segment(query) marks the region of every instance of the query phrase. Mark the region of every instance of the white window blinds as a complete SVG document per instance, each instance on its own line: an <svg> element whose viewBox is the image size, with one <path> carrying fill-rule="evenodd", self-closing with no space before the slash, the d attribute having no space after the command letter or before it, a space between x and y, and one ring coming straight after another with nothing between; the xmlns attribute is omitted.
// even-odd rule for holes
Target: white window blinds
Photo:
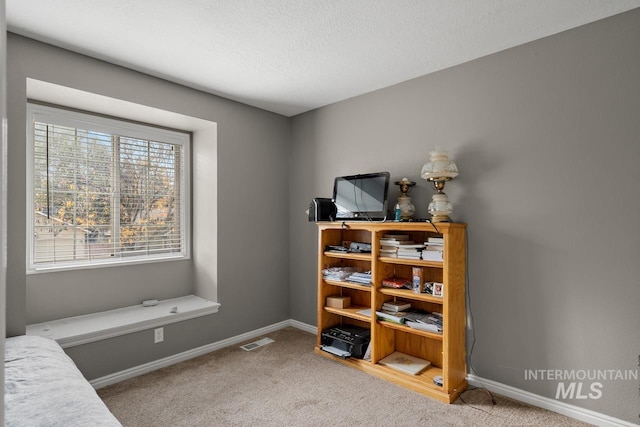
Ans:
<svg viewBox="0 0 640 427"><path fill-rule="evenodd" d="M188 233L187 229L188 207L188 134L57 109L29 104L29 113L31 195L28 210L33 216L28 226L31 270L57 268L71 268L90 265L153 260L188 256Z"/></svg>

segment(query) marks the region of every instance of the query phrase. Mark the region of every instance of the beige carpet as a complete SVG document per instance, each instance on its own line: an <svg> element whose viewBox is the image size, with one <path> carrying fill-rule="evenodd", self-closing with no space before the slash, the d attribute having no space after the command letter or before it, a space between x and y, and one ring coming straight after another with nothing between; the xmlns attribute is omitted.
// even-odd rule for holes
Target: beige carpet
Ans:
<svg viewBox="0 0 640 427"><path fill-rule="evenodd" d="M313 351L316 336L294 328L287 328L267 335L276 342L248 352L236 345L98 390L107 405L124 426L348 426L357 425L380 426L515 426L583 426L587 424L550 412L495 395L496 404L492 406L490 393L482 389L467 390L454 404L448 405L395 385L317 355Z"/></svg>

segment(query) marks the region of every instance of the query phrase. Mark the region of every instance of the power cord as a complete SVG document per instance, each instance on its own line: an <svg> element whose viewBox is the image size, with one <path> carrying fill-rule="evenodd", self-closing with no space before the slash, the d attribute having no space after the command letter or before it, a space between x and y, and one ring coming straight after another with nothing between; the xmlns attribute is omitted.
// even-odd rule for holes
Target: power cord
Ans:
<svg viewBox="0 0 640 427"><path fill-rule="evenodd" d="M465 238L466 242L465 249L465 271L467 290L466 294L468 303L472 334L472 342L469 353L468 360L469 366L472 372L473 373L477 373L475 369L472 362L472 356L476 341L475 327L475 323L473 315L472 306L470 287L469 262L469 244L468 231L465 227Z"/></svg>
<svg viewBox="0 0 640 427"><path fill-rule="evenodd" d="M467 406L471 408L485 413L493 416L502 417L496 414L491 410L487 410L471 404L464 400L463 396L465 392L466 393L476 389L483 391L487 394L490 400L491 404L491 409L498 403L492 393L486 388L478 388L474 387L474 388L469 389L459 395L459 399Z"/></svg>
<svg viewBox="0 0 640 427"><path fill-rule="evenodd" d="M435 223L432 220L428 219L423 220L427 223L431 224L435 230L437 234L442 234L439 230Z"/></svg>
<svg viewBox="0 0 640 427"><path fill-rule="evenodd" d="M470 372L476 374L477 372L474 366L473 367L472 357L476 342L475 323L472 307L472 303L470 287L469 258L469 246L468 229L465 227L465 238L466 242L465 249L465 265L466 287L467 287L466 291L468 306L472 335L472 341L468 357L468 363L470 370ZM489 395L492 405L496 405L496 400L490 390L485 387L480 380L476 378L476 381L482 385L482 387L474 387L483 390ZM463 403L467 403L460 396Z"/></svg>

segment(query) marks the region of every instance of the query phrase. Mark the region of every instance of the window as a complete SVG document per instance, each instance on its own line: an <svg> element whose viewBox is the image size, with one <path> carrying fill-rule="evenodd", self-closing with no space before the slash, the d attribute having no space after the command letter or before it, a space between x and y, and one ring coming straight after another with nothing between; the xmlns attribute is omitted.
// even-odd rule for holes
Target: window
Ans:
<svg viewBox="0 0 640 427"><path fill-rule="evenodd" d="M189 258L189 134L185 133L33 104L28 104L28 111L28 221L28 264L30 272L148 261L171 258Z"/></svg>

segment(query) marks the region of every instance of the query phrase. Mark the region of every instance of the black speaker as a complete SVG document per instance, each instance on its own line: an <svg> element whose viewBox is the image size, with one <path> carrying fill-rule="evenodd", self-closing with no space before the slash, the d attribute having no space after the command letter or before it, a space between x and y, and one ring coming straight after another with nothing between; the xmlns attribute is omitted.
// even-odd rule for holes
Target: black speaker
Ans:
<svg viewBox="0 0 640 427"><path fill-rule="evenodd" d="M332 199L328 198L313 198L309 206L308 215L309 222L330 221L334 221L336 218L337 208Z"/></svg>

